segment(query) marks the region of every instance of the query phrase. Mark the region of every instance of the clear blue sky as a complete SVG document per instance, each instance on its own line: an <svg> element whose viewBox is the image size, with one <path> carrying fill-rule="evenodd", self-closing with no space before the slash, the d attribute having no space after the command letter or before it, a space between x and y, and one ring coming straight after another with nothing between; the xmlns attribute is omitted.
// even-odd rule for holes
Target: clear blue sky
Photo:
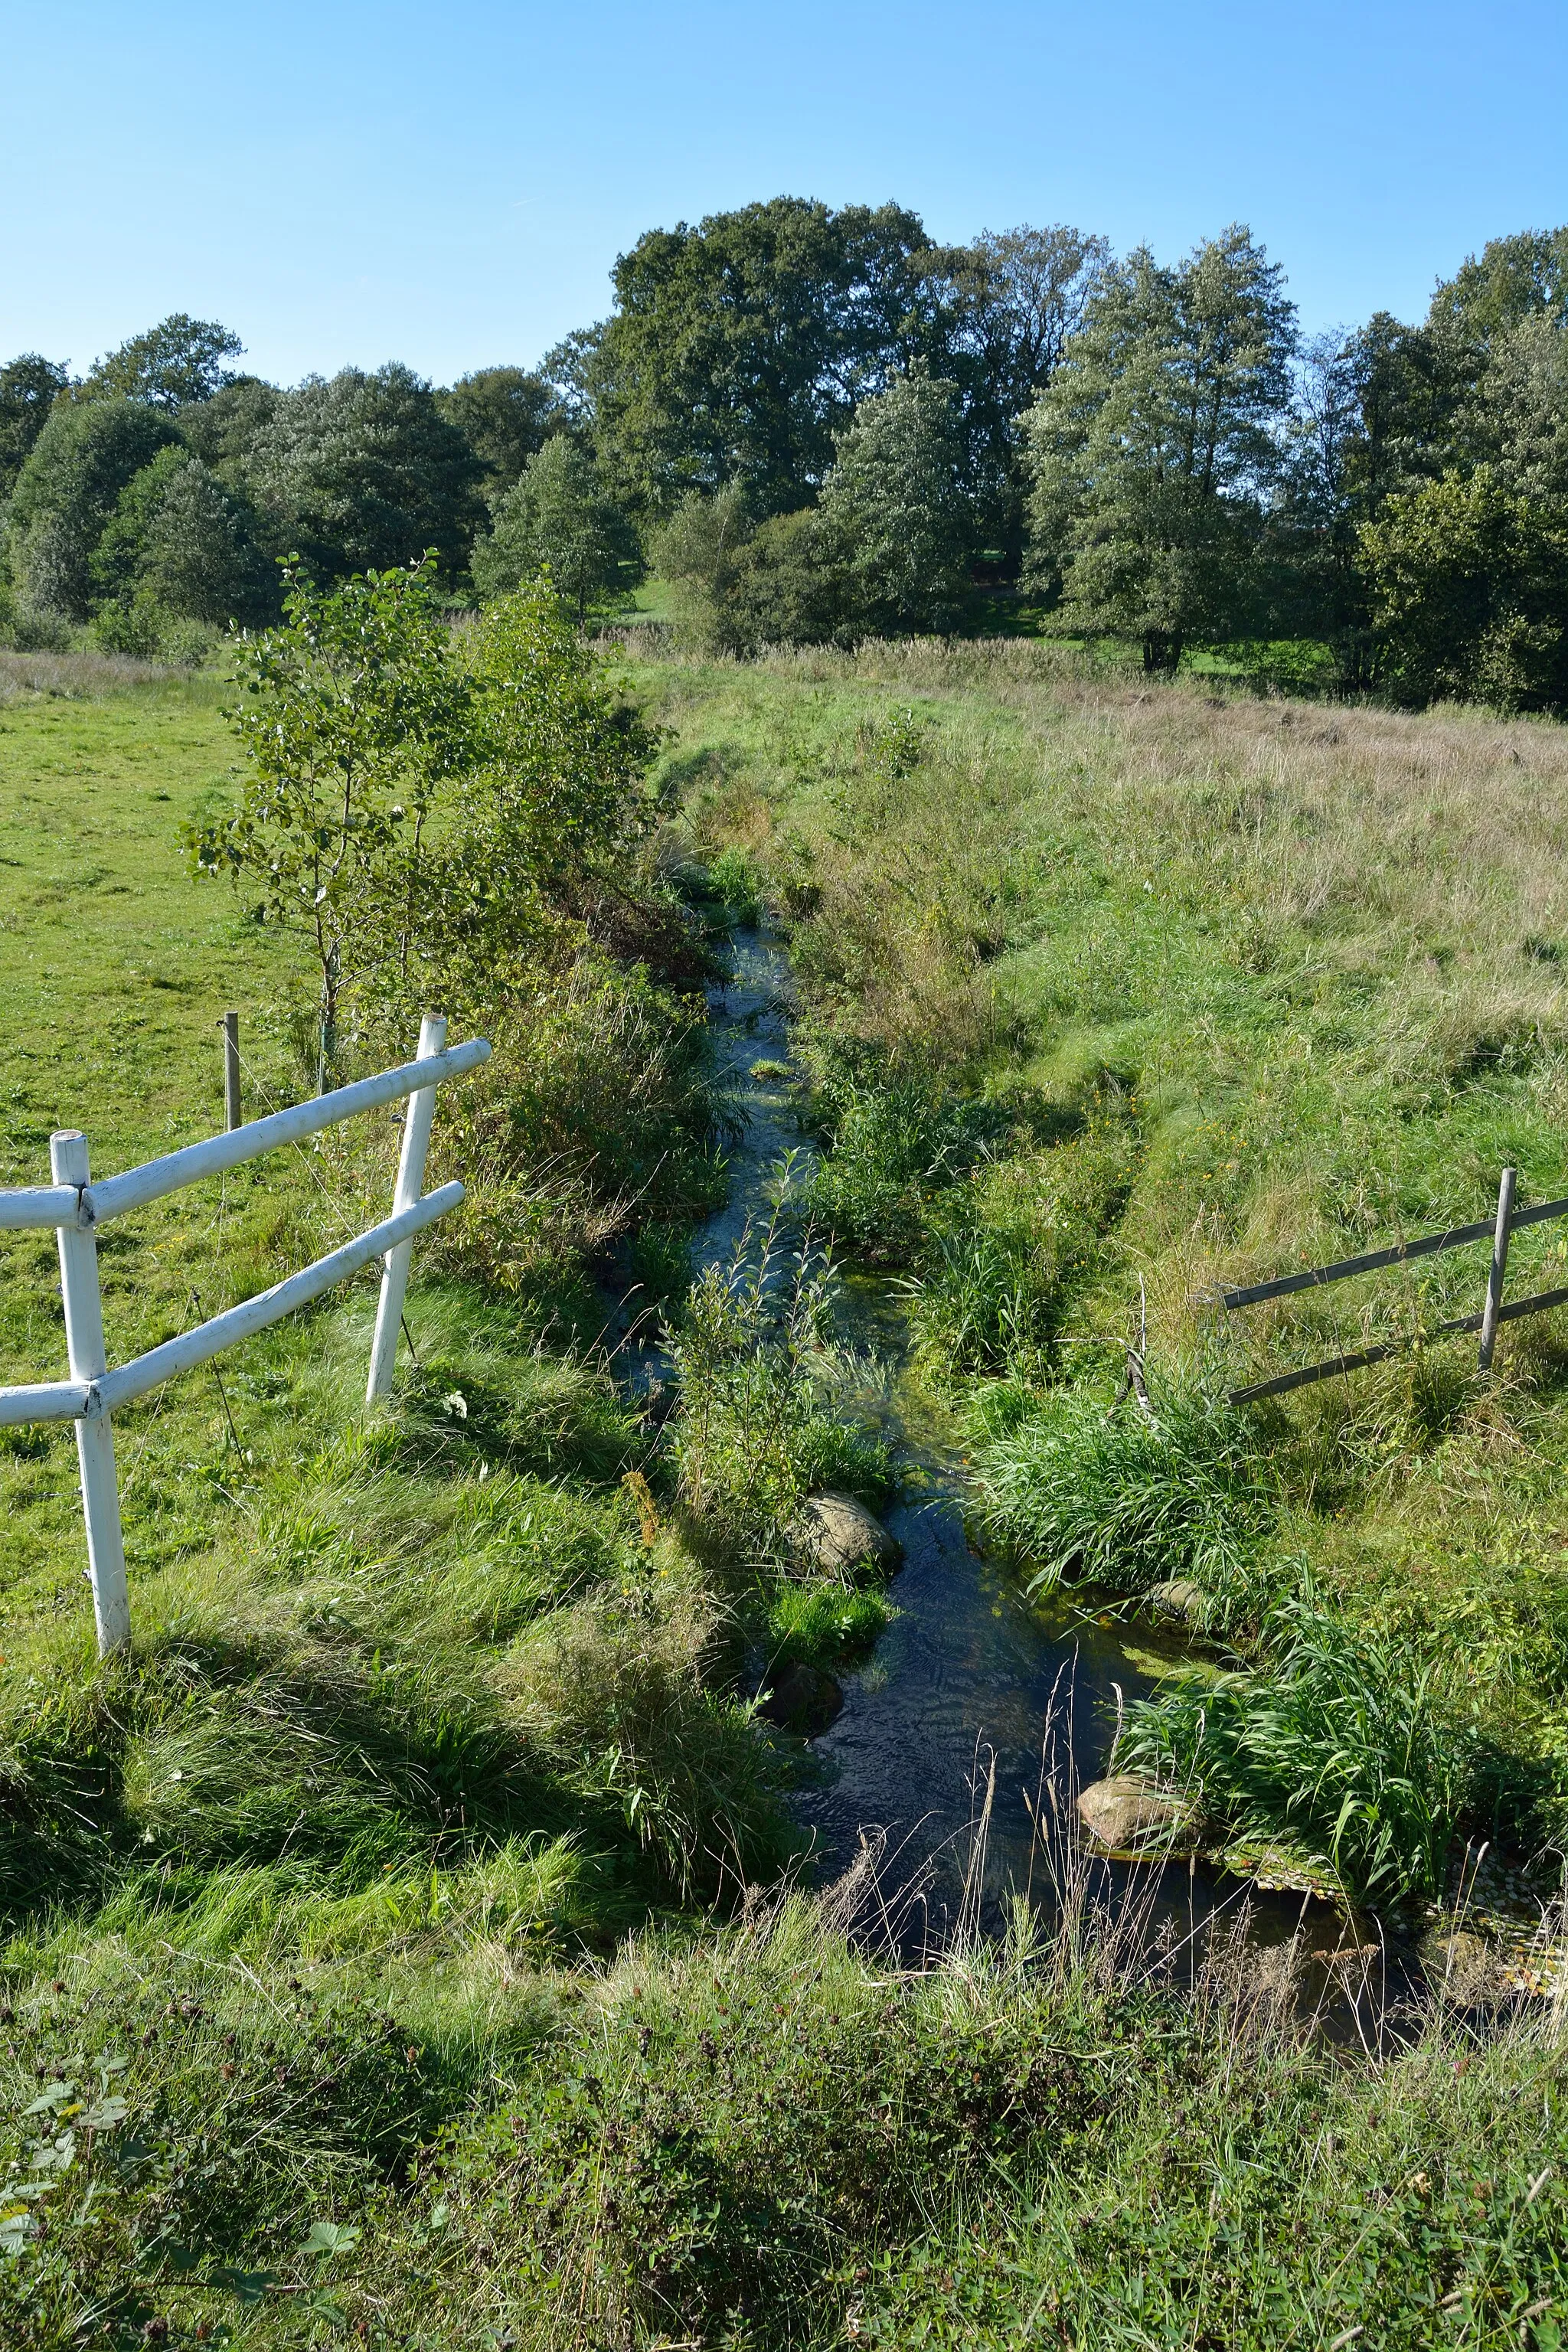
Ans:
<svg viewBox="0 0 1568 2352"><path fill-rule="evenodd" d="M1493 235L1568 219L1568 8L1563 0L1319 0L1319 5L1060 5L1060 0L790 0L790 5L531 5L531 0L263 0L263 4L0 0L5 250L0 282L0 358L35 348L77 367L173 309L221 319L243 334L253 367L277 379L402 357L438 381L494 361L530 362L565 331L606 311L610 264L644 229L778 193L907 204L939 238L1063 219L1172 257L1233 219L1246 219L1283 265L1309 330L1354 320L1381 307L1419 317L1435 280Z"/></svg>

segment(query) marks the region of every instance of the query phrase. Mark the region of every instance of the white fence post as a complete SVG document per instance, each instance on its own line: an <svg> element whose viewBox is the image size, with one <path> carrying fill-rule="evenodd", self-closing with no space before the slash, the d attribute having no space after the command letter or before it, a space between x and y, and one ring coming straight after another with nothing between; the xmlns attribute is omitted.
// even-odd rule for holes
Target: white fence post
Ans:
<svg viewBox="0 0 1568 2352"><path fill-rule="evenodd" d="M130 1643L128 1592L111 1423L107 1412L78 1418L76 1426L89 1557L100 1656ZM91 1229L62 1224L58 1233L68 1363L72 1379L92 1384L107 1371L95 1234ZM83 1133L68 1129L51 1136L51 1164L55 1183L82 1189L89 1183L89 1149Z"/></svg>
<svg viewBox="0 0 1568 2352"><path fill-rule="evenodd" d="M402 1320L413 1247L412 1238L397 1244L385 1257L366 1391L367 1402L372 1402L391 1393L399 1328ZM413 1093L408 1098L394 1205L395 1213L414 1205L422 1196L425 1168L437 1088L434 1085ZM421 1060L442 1052L447 1028L445 1015L426 1014L422 1021L416 1057Z"/></svg>

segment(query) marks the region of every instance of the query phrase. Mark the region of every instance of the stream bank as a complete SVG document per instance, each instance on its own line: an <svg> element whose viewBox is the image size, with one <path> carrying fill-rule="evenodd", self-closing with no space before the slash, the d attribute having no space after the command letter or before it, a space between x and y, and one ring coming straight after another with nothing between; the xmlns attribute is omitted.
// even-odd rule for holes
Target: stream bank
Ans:
<svg viewBox="0 0 1568 2352"><path fill-rule="evenodd" d="M1048 1902L1068 1847L1058 1839L1048 1855L1035 1822L1071 1820L1076 1793L1108 1769L1119 1701L1146 1694L1184 1650L1169 1625L1100 1608L1082 1590L1032 1605L1015 1576L973 1550L964 1527L962 1463L955 1432L910 1374L909 1329L901 1298L889 1280L859 1274L842 1283L839 1335L859 1369L856 1403L889 1441L904 1472L900 1499L885 1517L904 1555L889 1592L896 1613L868 1658L842 1676L843 1706L805 1748L793 1810L811 1836L813 1866L825 1882L852 1869L868 1845L879 1856L868 1909L910 1953L939 1945L967 1917L997 1924L1014 1893ZM693 1271L729 1261L771 1203L770 1188L780 1160L805 1151L789 1072L791 974L783 945L764 932L742 931L732 941L731 979L710 990L710 1018L717 1071L741 1138L731 1156L729 1198L693 1237ZM1308 1998L1343 1989L1330 1977L1363 1941L1332 1905L1294 1890L1271 1890L1186 1858L1156 1868L1088 1859L1079 1844L1072 1848L1090 1899L1138 1910L1140 1937L1195 1955L1206 1923L1244 1919L1247 1941L1263 1949L1296 1941L1307 1962Z"/></svg>

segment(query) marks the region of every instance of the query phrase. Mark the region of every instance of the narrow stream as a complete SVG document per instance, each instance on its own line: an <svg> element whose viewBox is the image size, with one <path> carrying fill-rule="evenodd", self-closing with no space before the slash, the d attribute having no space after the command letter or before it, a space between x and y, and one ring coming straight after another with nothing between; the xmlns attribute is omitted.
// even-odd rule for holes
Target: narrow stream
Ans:
<svg viewBox="0 0 1568 2352"><path fill-rule="evenodd" d="M1169 1629L1096 1612L1092 1594L1058 1595L1047 1609L1031 1606L1015 1577L978 1557L965 1538L958 1444L931 1402L908 1377L909 1336L899 1294L888 1282L856 1276L843 1285L842 1338L867 1363L866 1398L907 1472L903 1496L887 1517L905 1553L890 1595L898 1613L860 1670L845 1675L843 1711L813 1740L795 1805L824 1880L847 1870L870 1838L884 1843L879 1877L885 1895L919 1887L894 1907L901 1942L938 1941L955 1921L967 1883L980 1916L994 1918L1010 1890L1047 1894L1048 1868L1033 1823L1055 1780L1058 1817L1068 1818L1073 1790L1104 1773L1113 1738L1117 1697L1145 1694L1182 1647ZM710 994L714 1054L744 1136L732 1155L730 1199L694 1237L695 1266L726 1261L769 1203L770 1181L783 1155L804 1149L790 1087L775 1072L789 1063L791 976L783 947L764 934L743 932L733 941L731 982ZM1169 1864L1158 1877L1115 1864L1097 1865L1104 1894L1114 1903L1135 1879L1148 1933L1190 1948L1194 1928L1218 1912L1245 1918L1248 1943L1269 1948L1299 1935L1308 1956L1309 1998L1331 1990L1320 1959L1347 1943L1347 1924L1329 1905L1291 1893L1270 1893L1185 1862ZM978 1866L975 1829L989 1787L992 1795Z"/></svg>

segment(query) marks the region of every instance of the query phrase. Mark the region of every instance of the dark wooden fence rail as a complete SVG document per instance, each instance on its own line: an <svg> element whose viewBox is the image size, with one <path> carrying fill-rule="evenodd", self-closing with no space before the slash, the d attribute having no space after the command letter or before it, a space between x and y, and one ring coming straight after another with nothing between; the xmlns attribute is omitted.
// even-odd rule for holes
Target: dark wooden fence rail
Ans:
<svg viewBox="0 0 1568 2352"><path fill-rule="evenodd" d="M1503 1170L1495 1217L1255 1285L1222 1290L1211 1297L1230 1311L1491 1238L1493 1245L1485 1305L1479 1312L1449 1319L1408 1338L1374 1345L1278 1375L1231 1392L1231 1402L1238 1404L1280 1394L1386 1360L1430 1341L1474 1331L1480 1331L1479 1368L1489 1369L1499 1326L1568 1303L1568 1286L1505 1304L1502 1296L1511 1234L1522 1227L1568 1215L1568 1197L1522 1208L1516 1207L1517 1171Z"/></svg>

